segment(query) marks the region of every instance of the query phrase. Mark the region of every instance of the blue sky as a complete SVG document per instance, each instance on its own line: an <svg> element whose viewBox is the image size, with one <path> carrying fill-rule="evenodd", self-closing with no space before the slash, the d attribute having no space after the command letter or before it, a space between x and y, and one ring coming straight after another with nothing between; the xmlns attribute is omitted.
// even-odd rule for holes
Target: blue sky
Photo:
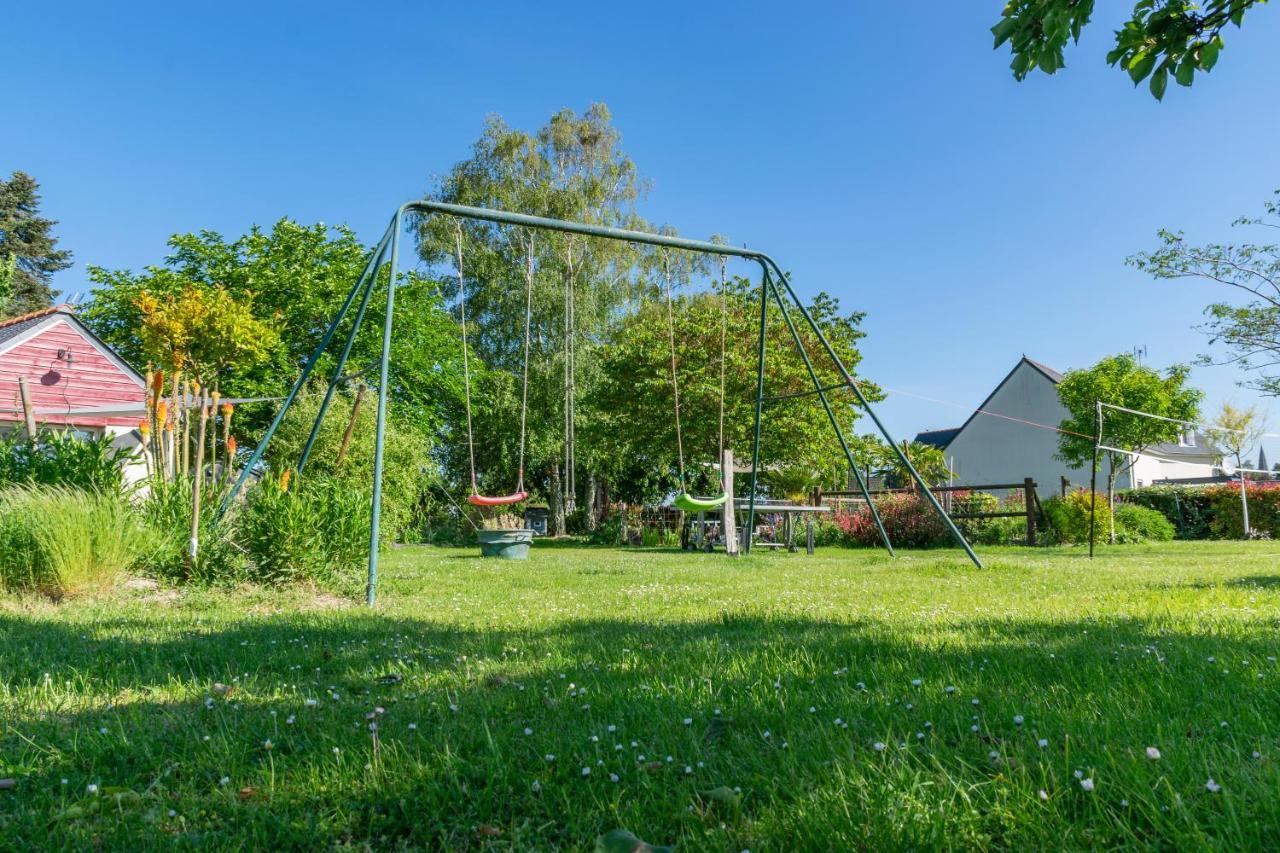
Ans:
<svg viewBox="0 0 1280 853"><path fill-rule="evenodd" d="M1106 4L1061 73L1015 84L988 34L1001 0L962 3L698 4L334 3L24 4L5 13L6 45L0 56L8 119L0 139L0 171L26 170L42 182L46 210L78 263L54 282L68 294L87 290L85 264L132 268L159 261L170 233L208 228L232 235L279 218L348 223L372 241L397 203L421 194L432 178L466 155L488 112L533 130L558 108L608 102L628 150L654 187L641 213L696 237L718 233L769 251L791 270L802 295L824 289L867 314L864 374L888 387L975 406L1024 353L1063 370L1142 345L1155 366L1192 359L1205 345L1194 327L1206 302L1225 295L1205 283L1152 281L1122 265L1127 254L1153 245L1157 228L1176 225L1195 237L1226 239L1235 216L1255 213L1280 182L1280 81L1276 63L1280 10L1264 8L1231 33L1218 68L1189 91L1173 86L1161 105L1103 61L1122 4ZM960 424L966 410L895 395L880 410L895 434ZM1217 401L1254 402L1234 368L1196 368L1195 381ZM1280 432L1280 406L1261 401Z"/></svg>

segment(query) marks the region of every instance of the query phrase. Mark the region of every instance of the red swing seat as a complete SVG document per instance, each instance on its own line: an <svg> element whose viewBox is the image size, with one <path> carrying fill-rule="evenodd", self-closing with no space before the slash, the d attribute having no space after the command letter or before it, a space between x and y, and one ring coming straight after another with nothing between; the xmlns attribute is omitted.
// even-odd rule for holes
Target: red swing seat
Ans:
<svg viewBox="0 0 1280 853"><path fill-rule="evenodd" d="M467 499L470 504L477 506L486 507L510 505L524 501L528 498L528 492L523 490L504 496L484 496L472 493Z"/></svg>

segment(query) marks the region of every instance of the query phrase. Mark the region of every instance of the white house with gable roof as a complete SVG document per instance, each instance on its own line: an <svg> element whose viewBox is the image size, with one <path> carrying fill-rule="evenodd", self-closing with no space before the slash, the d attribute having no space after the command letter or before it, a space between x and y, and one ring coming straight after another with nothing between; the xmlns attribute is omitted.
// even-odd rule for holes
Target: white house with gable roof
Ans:
<svg viewBox="0 0 1280 853"><path fill-rule="evenodd" d="M1064 476L1072 488L1089 486L1090 465L1074 467L1058 459L1058 426L1069 414L1057 396L1057 386L1063 377L1058 371L1024 356L959 428L923 431L914 440L941 448L951 468L956 485L979 485L1019 483L1027 477L1033 478L1042 497L1058 493ZM1136 463L1116 480L1119 488L1148 485L1155 481L1213 477L1221 473L1217 465L1220 453L1203 435L1189 430L1179 442L1151 447Z"/></svg>

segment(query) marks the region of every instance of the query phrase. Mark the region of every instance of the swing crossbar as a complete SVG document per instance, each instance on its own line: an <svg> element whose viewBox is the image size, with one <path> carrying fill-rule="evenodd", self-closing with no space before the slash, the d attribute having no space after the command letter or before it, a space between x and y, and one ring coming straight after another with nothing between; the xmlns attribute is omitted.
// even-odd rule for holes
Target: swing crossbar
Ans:
<svg viewBox="0 0 1280 853"><path fill-rule="evenodd" d="M503 496L486 496L475 494L468 496L467 501L474 506L485 507L501 506L510 505L522 502L528 498L528 491L521 490L511 494Z"/></svg>

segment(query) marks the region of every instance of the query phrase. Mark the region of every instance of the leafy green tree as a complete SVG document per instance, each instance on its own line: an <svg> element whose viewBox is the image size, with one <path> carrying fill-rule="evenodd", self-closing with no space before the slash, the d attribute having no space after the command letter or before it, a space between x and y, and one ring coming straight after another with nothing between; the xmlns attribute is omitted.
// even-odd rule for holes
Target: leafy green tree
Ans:
<svg viewBox="0 0 1280 853"><path fill-rule="evenodd" d="M1245 298L1243 302L1213 302L1206 309L1207 322L1200 328L1208 335L1211 345L1220 344L1226 351L1227 357L1221 362L1208 355L1201 356L1201 362L1235 364L1256 374L1247 385L1271 396L1280 395L1280 375L1275 371L1280 364L1280 245L1274 242L1212 243L1198 246L1189 243L1181 231L1161 230L1158 234L1161 245L1156 250L1133 255L1126 263L1159 279L1199 279L1226 286ZM1262 218L1239 217L1233 225L1260 228L1280 229L1280 189L1273 200L1264 204L1266 216Z"/></svg>
<svg viewBox="0 0 1280 853"><path fill-rule="evenodd" d="M1224 45L1223 32L1228 25L1241 26L1245 13L1267 0L1206 0L1200 4L1189 0L1137 0L1128 19L1115 33L1115 46L1107 55L1107 63L1124 69L1136 85L1149 78L1149 90L1158 100L1163 98L1170 79L1183 86L1191 86L1197 71L1208 72L1213 68ZM1002 10L1001 18L992 28L996 49L1008 42L1013 58L1010 66L1016 79L1023 80L1035 68L1051 75L1065 66L1064 50L1068 42L1076 43L1093 16L1095 0L1009 0Z"/></svg>
<svg viewBox="0 0 1280 853"><path fill-rule="evenodd" d="M56 248L58 240L51 233L56 222L40 216L39 184L29 175L15 170L8 181L0 180L0 319L16 316L50 306L53 302L54 292L50 283L53 274L72 265L72 252Z"/></svg>
<svg viewBox="0 0 1280 853"><path fill-rule="evenodd" d="M219 292L241 304L252 306L253 320L270 328L274 333L264 358L219 358L218 382L227 396L282 396L294 381L329 322L366 265L369 251L348 228L301 224L283 218L268 231L255 226L249 233L231 241L212 231L176 235L168 241L172 252L162 263L139 272L89 267L89 277L96 285L92 302L81 311L81 318L128 361L140 365L152 357L143 334L143 295L158 300L177 298L193 289L214 300ZM411 272L398 284L392 352L392 413L428 435L445 429L453 412L460 411L461 371L457 329L444 307L435 281ZM377 364L381 350L381 320L385 307L385 271L345 371L350 375L368 371ZM243 406L237 416L237 433L246 440L256 435L275 410L275 403ZM318 378L331 374L341 344L332 346L317 365ZM351 327L339 329L340 341Z"/></svg>
<svg viewBox="0 0 1280 853"><path fill-rule="evenodd" d="M1073 466L1092 465L1097 427L1097 402L1101 402L1156 416L1152 417L1111 409L1104 410L1102 444L1119 449L1104 452L1108 505L1114 510L1114 489L1117 476L1132 468L1137 456L1157 444L1177 441L1187 425L1198 422L1203 392L1186 385L1190 369L1178 364L1161 373L1139 363L1130 353L1103 358L1091 368L1069 371L1057 388L1059 398L1070 414L1060 424L1058 457ZM1114 543L1115 533L1113 524L1109 536Z"/></svg>
<svg viewBox="0 0 1280 853"><path fill-rule="evenodd" d="M578 472L583 469L586 496L594 495L600 459L589 446L579 455L576 434L593 415L577 406L599 380L594 354L613 320L634 296L635 248L618 242L441 217L425 217L419 224L419 253L437 271L447 293L457 302L456 268L461 247L470 351L493 370L514 379L514 384L496 375L473 387L473 427L485 490L505 490L514 485L519 429L519 394L524 363L525 291L532 278L528 436L525 481L551 502L554 532L565 530L565 516L576 504ZM580 115L568 110L556 113L544 127L532 134L511 127L491 116L470 157L456 165L428 195L445 202L497 208L609 226L644 227L632 208L645 189L604 104L594 104ZM467 482L466 456L455 453L450 469L459 482Z"/></svg>
<svg viewBox="0 0 1280 853"><path fill-rule="evenodd" d="M616 497L630 501L653 501L677 489L678 464L670 344L665 303L652 299L624 319L600 354L601 382L592 397L591 443L606 450L611 465L606 469ZM754 417L759 309L756 283L736 278L727 287L727 315L723 314L720 294L710 291L683 294L674 300L673 315L687 484L694 492L713 493L719 488L718 474L711 466L718 461L720 418L720 350L722 318L726 320L724 440L740 460L749 460ZM842 482L848 467L819 399L810 393L813 385L781 315L771 303L766 348L766 393L771 399L763 417L761 469L772 473L780 490L789 491L799 479L827 485ZM842 314L836 298L820 293L808 310L851 372L862 359L856 344L863 336L858 313ZM823 386L835 385L840 379L811 331L799 329ZM834 390L828 394L840 424L851 425L860 414L851 394ZM860 385L872 400L882 397L875 385Z"/></svg>

